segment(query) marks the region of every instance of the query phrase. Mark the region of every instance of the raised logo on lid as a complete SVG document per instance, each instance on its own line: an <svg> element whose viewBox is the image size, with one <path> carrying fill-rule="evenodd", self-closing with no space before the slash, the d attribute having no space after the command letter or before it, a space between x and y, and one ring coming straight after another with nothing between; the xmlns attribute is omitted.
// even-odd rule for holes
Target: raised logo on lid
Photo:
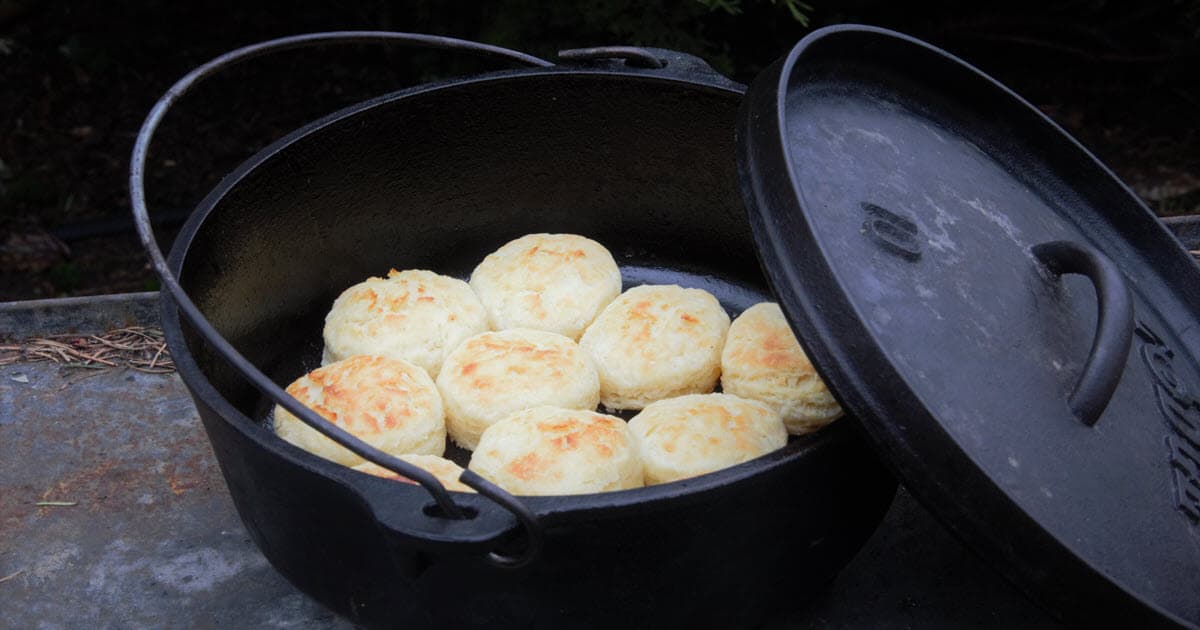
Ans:
<svg viewBox="0 0 1200 630"><path fill-rule="evenodd" d="M1138 321L1135 330L1142 343L1140 354L1154 382L1155 396L1158 408L1168 428L1168 434L1165 441L1168 448L1174 503L1193 524L1200 524L1200 404L1187 390L1175 371L1175 354L1145 322Z"/></svg>

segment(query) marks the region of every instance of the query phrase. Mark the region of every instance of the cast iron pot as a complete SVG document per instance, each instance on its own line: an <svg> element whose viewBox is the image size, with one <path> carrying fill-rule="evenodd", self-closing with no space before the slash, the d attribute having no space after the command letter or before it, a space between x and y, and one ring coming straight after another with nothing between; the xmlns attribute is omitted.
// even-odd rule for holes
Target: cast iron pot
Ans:
<svg viewBox="0 0 1200 630"><path fill-rule="evenodd" d="M323 42L380 39L487 53L500 49L428 36L344 33L288 38L229 53L181 80L151 113L135 150L131 189L143 237L164 278L162 326L180 373L192 395L240 516L265 557L297 587L355 621L377 627L731 627L756 625L800 604L836 574L875 528L894 495L895 483L846 418L771 455L700 478L637 490L568 497L511 497L475 476L468 481L484 494L445 493L436 482L358 443L359 451L421 482L426 488L371 477L317 458L277 438L262 421L274 400L298 405L278 388L319 364L323 318L337 294L352 284L394 268L426 268L464 278L482 257L509 239L532 232L580 232L608 246L623 269L625 285L673 283L708 289L733 313L771 297L759 267L736 176L733 126L743 90L694 58L664 51L623 48L572 52L577 65L557 66L505 50L497 53L536 67L426 85L376 98L313 123L270 146L229 175L194 211L164 264L148 232L140 173L154 128L172 102L196 81L235 61L272 50Z"/></svg>

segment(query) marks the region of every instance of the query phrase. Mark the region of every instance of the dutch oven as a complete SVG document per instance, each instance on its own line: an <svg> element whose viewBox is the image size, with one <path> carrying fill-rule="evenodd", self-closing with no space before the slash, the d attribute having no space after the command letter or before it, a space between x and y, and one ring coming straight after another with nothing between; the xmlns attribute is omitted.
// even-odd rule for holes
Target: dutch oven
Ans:
<svg viewBox="0 0 1200 630"><path fill-rule="evenodd" d="M152 110L133 149L131 196L140 235L163 282L163 323L170 350L195 402L242 521L269 561L299 588L360 624L413 627L751 627L797 606L829 580L873 531L894 494L893 471L919 500L995 567L1059 617L1072 622L1198 627L1200 614L1200 378L1200 270L1147 209L1095 158L1025 101L963 61L909 37L871 27L843 26L814 31L745 90L691 57L670 51L623 47L567 51L561 66L504 49L452 39L395 33L329 33L286 38L230 52L182 78ZM848 416L770 455L703 477L631 491L567 497L514 497L469 471L462 478L480 494L449 493L429 474L359 442L301 406L279 387L319 364L322 318L340 290L389 268L428 268L464 278L486 252L532 231L583 233L612 249L626 284L675 283L707 289L733 314L763 299L778 301ZM275 142L224 179L196 208L165 261L151 233L141 181L150 138L171 104L197 82L233 63L274 50L343 41L385 41L493 55L528 67L408 88L334 113ZM275 402L353 450L420 483L414 486L371 477L317 458L275 437L262 420Z"/></svg>

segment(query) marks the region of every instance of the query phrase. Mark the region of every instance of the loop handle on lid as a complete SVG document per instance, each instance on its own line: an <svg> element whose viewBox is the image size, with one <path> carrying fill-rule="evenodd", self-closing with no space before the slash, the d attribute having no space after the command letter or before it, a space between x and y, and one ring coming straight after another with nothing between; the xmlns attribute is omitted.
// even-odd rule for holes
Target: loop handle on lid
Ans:
<svg viewBox="0 0 1200 630"><path fill-rule="evenodd" d="M203 80L237 63L269 53L323 44L380 42L488 55L534 67L549 67L553 63L522 53L491 45L451 38L420 34L371 31L345 31L297 35L254 44L224 54L195 69L176 82L153 107L141 127L132 152L129 182L132 211L139 238L166 290L184 317L218 354L251 382L258 390L309 426L367 460L415 481L429 492L447 517L461 520L467 516L445 488L431 473L377 449L323 418L287 393L256 367L230 344L203 315L181 286L178 279L170 269L154 237L145 200L144 175L149 147L159 124L176 101ZM531 561L540 549L540 530L530 511L513 496L489 484L488 492L480 492L515 515L530 533L530 544L524 556L514 563L497 562L501 566L517 566Z"/></svg>
<svg viewBox="0 0 1200 630"><path fill-rule="evenodd" d="M1072 241L1050 241L1033 247L1032 252L1056 277L1065 273L1074 273L1086 276L1094 285L1098 300L1098 318L1096 334L1082 373L1068 400L1069 406L1077 418L1087 426L1094 426L1103 412L1117 387L1124 369L1132 343L1134 318L1132 297L1120 271L1114 263L1094 247Z"/></svg>

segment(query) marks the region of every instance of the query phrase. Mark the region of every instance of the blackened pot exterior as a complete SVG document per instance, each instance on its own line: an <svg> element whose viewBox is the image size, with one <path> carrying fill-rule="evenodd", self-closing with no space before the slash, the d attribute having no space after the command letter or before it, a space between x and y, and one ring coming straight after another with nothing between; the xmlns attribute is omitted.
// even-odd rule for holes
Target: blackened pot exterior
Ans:
<svg viewBox="0 0 1200 630"><path fill-rule="evenodd" d="M831 427L830 436L763 474L703 495L643 508L561 513L549 528L541 559L524 569L508 570L490 565L480 553L436 555L392 541L363 501L337 481L266 453L197 394L195 400L241 518L271 564L299 588L355 622L371 627L440 628L483 627L559 628L710 627L730 628L756 625L797 607L829 581L874 529L895 488L849 425ZM393 499L413 511L430 502L423 489L397 486ZM861 467L845 475L846 462L857 462Z"/></svg>
<svg viewBox="0 0 1200 630"><path fill-rule="evenodd" d="M170 263L197 305L229 342L282 384L313 368L320 351L320 324L334 296L349 285L392 268L429 268L463 277L484 254L513 237L532 232L581 232L608 246L623 269L625 284L677 283L709 289L734 313L769 297L762 278L735 180L733 126L741 92L723 83L642 70L609 68L507 72L410 90L367 102L297 131L241 167L204 201L176 241ZM750 627L797 606L838 570L867 538L889 505L896 484L845 419L774 454L701 478L638 490L596 495L523 499L547 527L540 559L521 569L501 569L486 562L487 550L520 543L519 529L506 512L479 496L455 495L477 515L468 522L437 518L423 489L362 475L309 455L276 438L261 422L269 405L182 323L171 300L164 298L164 328L179 369L196 402L240 516L267 558L298 587L357 622L380 627L607 627Z"/></svg>

